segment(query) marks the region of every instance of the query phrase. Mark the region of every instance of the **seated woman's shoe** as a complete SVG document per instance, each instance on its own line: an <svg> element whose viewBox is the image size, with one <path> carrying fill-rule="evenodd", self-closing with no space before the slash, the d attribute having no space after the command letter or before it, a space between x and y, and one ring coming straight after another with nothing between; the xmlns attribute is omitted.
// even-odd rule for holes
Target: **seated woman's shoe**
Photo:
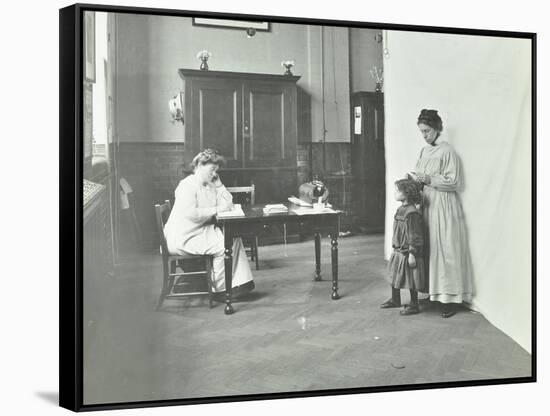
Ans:
<svg viewBox="0 0 550 416"><path fill-rule="evenodd" d="M250 292L255 289L255 284L253 280L251 280L241 285L234 287L232 291L232 296L234 297L238 297L246 294Z"/></svg>
<svg viewBox="0 0 550 416"><path fill-rule="evenodd" d="M407 305L404 309L400 311L400 315L406 316L420 313L420 309L419 309L418 305Z"/></svg>
<svg viewBox="0 0 550 416"><path fill-rule="evenodd" d="M255 288L255 284L253 280L243 284L232 288L232 299L242 296L251 292ZM213 295L216 300L223 302L225 301L226 291L222 291L220 292L215 292Z"/></svg>
<svg viewBox="0 0 550 416"><path fill-rule="evenodd" d="M401 304L399 303L395 303L392 299L388 299L388 300L381 304L380 307L380 308L384 309L391 308L396 308L401 307Z"/></svg>

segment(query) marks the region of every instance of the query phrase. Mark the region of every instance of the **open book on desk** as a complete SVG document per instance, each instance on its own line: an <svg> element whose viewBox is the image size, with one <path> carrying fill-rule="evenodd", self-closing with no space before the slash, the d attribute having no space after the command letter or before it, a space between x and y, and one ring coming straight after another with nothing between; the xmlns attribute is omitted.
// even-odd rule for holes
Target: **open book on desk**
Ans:
<svg viewBox="0 0 550 416"><path fill-rule="evenodd" d="M297 205L301 207L313 207L313 204L302 200L294 196L292 196L288 198L288 201L295 205ZM326 207L330 208L333 206L329 203L325 202Z"/></svg>
<svg viewBox="0 0 550 416"><path fill-rule="evenodd" d="M218 218L240 217L244 217L245 215L242 209L241 204L233 204L233 209L228 211L218 212L217 217Z"/></svg>
<svg viewBox="0 0 550 416"><path fill-rule="evenodd" d="M312 207L313 205L294 196L292 196L288 198L288 201L294 204L299 206Z"/></svg>

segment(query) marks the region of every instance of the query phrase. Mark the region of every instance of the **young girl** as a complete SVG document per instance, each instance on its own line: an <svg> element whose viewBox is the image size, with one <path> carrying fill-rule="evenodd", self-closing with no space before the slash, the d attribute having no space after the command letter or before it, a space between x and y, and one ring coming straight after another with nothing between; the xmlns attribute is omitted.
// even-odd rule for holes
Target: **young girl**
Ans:
<svg viewBox="0 0 550 416"><path fill-rule="evenodd" d="M388 269L388 280L392 289L392 297L382 304L380 308L392 308L401 306L400 289L410 289L411 302L399 314L404 315L410 315L419 313L418 298L418 291L425 293L428 289L428 285L423 256L423 228L422 215L414 204L420 204L421 198L419 185L415 181L408 179L402 179L395 182L395 200L402 202L394 217L392 245L394 250L391 256Z"/></svg>

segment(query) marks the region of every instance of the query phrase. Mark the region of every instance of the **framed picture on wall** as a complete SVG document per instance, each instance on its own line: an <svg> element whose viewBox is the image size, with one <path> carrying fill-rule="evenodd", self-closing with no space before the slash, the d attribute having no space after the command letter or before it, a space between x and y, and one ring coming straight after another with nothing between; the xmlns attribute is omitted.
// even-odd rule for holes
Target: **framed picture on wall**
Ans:
<svg viewBox="0 0 550 416"><path fill-rule="evenodd" d="M536 381L536 108L535 33L529 33L218 13L96 5L75 5L60 9L60 406L77 411L287 398L531 382ZM104 67L96 75L96 59ZM497 150L502 157L487 158ZM256 31L273 32L259 37Z"/></svg>
<svg viewBox="0 0 550 416"><path fill-rule="evenodd" d="M266 21L237 20L223 19L203 18L193 17L193 25L200 26L217 27L222 28L241 29L254 29L258 31L270 31L270 22Z"/></svg>

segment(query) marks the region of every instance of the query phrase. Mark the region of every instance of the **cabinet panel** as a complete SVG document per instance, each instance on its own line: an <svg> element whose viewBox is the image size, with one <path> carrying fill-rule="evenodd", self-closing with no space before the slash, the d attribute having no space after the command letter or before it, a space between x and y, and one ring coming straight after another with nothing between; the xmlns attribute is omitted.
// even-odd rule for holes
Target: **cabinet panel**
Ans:
<svg viewBox="0 0 550 416"><path fill-rule="evenodd" d="M284 96L279 92L251 92L249 96L250 110L250 134L249 138L250 142L248 160L263 160L284 159Z"/></svg>
<svg viewBox="0 0 550 416"><path fill-rule="evenodd" d="M191 135L188 148L196 154L201 149L212 147L218 149L226 159L228 167L240 167L242 163L242 85L238 82L229 82L225 80L216 80L212 79L205 81L193 81L191 103L192 108Z"/></svg>
<svg viewBox="0 0 550 416"><path fill-rule="evenodd" d="M248 185L251 183L255 183L255 201L257 204L278 203L285 202L290 195L298 193L296 169L290 168L275 168L261 169L257 168L247 169L232 169L222 168L220 171L220 176L225 186L239 186Z"/></svg>
<svg viewBox="0 0 550 416"><path fill-rule="evenodd" d="M296 91L295 86L289 86L285 84L266 82L250 82L244 84L244 127L245 149L245 166L252 167L294 166L296 162L297 123L296 116L295 99Z"/></svg>

